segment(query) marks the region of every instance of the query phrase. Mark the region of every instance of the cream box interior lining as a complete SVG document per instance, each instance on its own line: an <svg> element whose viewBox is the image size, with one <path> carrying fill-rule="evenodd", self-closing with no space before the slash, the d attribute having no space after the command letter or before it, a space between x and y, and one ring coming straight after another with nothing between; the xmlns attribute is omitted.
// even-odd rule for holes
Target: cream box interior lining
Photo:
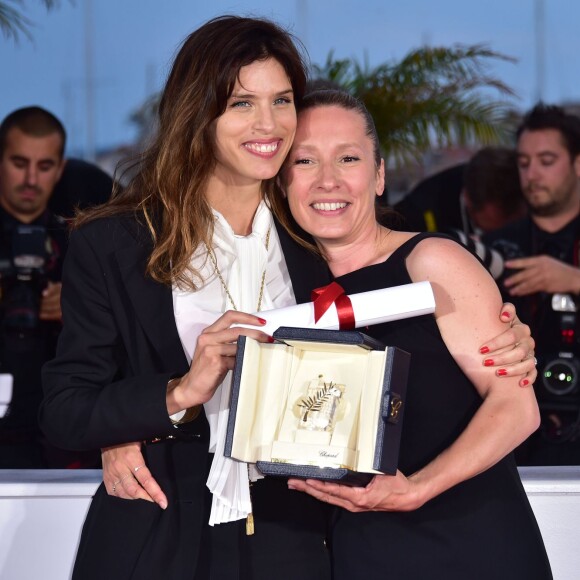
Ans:
<svg viewBox="0 0 580 580"><path fill-rule="evenodd" d="M315 464L321 466L343 466L358 472L380 473L373 469L376 441L388 347L383 351L369 350L358 345L347 345L332 343L289 340L284 343L261 343L247 337L245 341L244 360L239 387L234 434L231 457L250 463L259 461ZM300 415L299 404L306 397L309 382L321 376L325 380L345 387L330 441L322 441L317 433L299 432Z"/></svg>

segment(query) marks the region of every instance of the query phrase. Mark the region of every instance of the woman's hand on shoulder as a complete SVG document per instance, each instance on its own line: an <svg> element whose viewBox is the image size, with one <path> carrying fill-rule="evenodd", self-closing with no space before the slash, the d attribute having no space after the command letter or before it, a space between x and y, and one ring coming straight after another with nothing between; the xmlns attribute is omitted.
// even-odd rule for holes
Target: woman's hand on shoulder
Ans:
<svg viewBox="0 0 580 580"><path fill-rule="evenodd" d="M535 342L531 336L530 327L519 320L514 306L510 303L504 303L499 310L499 320L503 325L498 334L485 340L478 348L483 366L495 368L496 376L503 378L518 377L520 387L531 386L537 377L534 355ZM453 285L465 286L471 291L474 276L466 274L473 268L476 276L481 276L481 283L491 283L484 269L467 250L454 241L437 238L429 238L420 243L410 257L411 274L420 275L426 274L436 283L445 285L445 277L452 281L454 270L458 276L449 284L453 291ZM473 298L473 309L478 308L477 300L481 297L474 291ZM494 324L497 319L496 314L493 318ZM493 282L492 287L497 287Z"/></svg>
<svg viewBox="0 0 580 580"><path fill-rule="evenodd" d="M505 328L503 332L481 346L479 350L482 356L482 365L494 367L497 376L502 377L519 376L519 386L526 387L531 386L537 378L537 372L535 354L535 342L531 334L530 327L519 320L514 305L510 303L504 303L501 308L500 319Z"/></svg>
<svg viewBox="0 0 580 580"><path fill-rule="evenodd" d="M533 369L533 361L521 363L533 348L533 341L526 336L528 329L523 327L514 329L501 313L513 310L511 306L506 308L502 306L499 290L491 277L479 262L465 249L454 241L440 238L428 238L420 243L408 257L407 264L411 278L415 281L427 280L431 283L435 297L436 308L435 315L440 332L451 354L483 395L491 378L522 379L517 371ZM508 370L508 364L516 363L520 367ZM515 343L524 343L518 346L514 349ZM496 365L502 366L487 369Z"/></svg>

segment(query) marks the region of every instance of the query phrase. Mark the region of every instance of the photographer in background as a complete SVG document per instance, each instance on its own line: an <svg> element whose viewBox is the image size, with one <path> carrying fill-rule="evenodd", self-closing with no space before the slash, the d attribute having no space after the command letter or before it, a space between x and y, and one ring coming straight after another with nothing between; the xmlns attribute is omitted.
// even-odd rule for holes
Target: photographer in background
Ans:
<svg viewBox="0 0 580 580"><path fill-rule="evenodd" d="M37 422L37 413L42 394L40 373L42 364L54 356L56 341L61 327L60 290L61 270L67 242L66 223L47 209L48 202L64 168L65 131L60 121L49 112L38 107L29 107L15 111L6 117L0 126L0 378L5 392L12 390L7 409L0 413L0 468L25 468L66 467L70 458L42 444Z"/></svg>
<svg viewBox="0 0 580 580"><path fill-rule="evenodd" d="M504 265L501 255L481 243L481 236L488 232L498 229L526 215L526 208L520 185L516 153L513 149L498 147L486 147L476 152L467 163L456 166L436 174L419 183L394 209L402 215L405 229L421 231L437 231L454 237L480 258L495 279L502 275Z"/></svg>
<svg viewBox="0 0 580 580"><path fill-rule="evenodd" d="M423 180L399 202L392 207L405 219L405 227L412 231L446 232L457 231L468 237L474 236L478 237L485 233L499 228L525 215L525 206L519 182L515 152L511 149L500 147L485 147L476 152L469 161L444 170Z"/></svg>
<svg viewBox="0 0 580 580"><path fill-rule="evenodd" d="M517 152L520 181L529 212L527 217L485 236L482 240L504 256L506 269L500 282L506 299L515 303L522 320L530 325L536 341L539 375L535 388L542 413L542 426L516 453L519 465L580 465L580 352L578 316L575 309L580 291L579 247L580 243L580 119L555 106L548 106L540 103L527 114L517 132Z"/></svg>
<svg viewBox="0 0 580 580"><path fill-rule="evenodd" d="M476 152L465 166L460 202L462 218L462 227L452 227L444 231L458 240L481 259L483 263L495 279L502 277L504 266L503 256L481 243L482 236L524 217L526 213L526 207L520 184L516 152L512 149L500 147L486 147Z"/></svg>

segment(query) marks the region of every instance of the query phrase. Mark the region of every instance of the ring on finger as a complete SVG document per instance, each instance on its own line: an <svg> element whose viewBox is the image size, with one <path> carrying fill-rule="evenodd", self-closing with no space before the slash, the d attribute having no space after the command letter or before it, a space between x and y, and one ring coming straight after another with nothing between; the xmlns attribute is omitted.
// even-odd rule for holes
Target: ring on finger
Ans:
<svg viewBox="0 0 580 580"><path fill-rule="evenodd" d="M137 466L133 468L133 470L135 473L139 471L142 467L145 467L145 464L143 464L138 466Z"/></svg>
<svg viewBox="0 0 580 580"><path fill-rule="evenodd" d="M115 493L117 492L117 485L123 482L124 480L133 475L132 473L128 473L120 479L114 482L112 488L112 492Z"/></svg>

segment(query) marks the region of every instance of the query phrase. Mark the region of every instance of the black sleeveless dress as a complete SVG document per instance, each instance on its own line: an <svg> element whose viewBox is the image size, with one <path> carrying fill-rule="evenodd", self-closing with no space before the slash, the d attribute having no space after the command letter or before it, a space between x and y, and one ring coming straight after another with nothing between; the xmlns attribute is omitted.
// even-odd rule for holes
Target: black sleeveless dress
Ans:
<svg viewBox="0 0 580 580"><path fill-rule="evenodd" d="M448 580L544 580L553 578L541 535L511 454L487 471L454 487L413 512L375 512L353 513L337 508L331 528L334 580L378 579L401 580L424 580L428 578L444 578ZM478 393L457 365L445 346L433 316L428 315L365 328L364 332L387 344L399 347L412 354L399 467L408 476L425 465L451 444L462 432L482 402ZM407 271L405 261L416 245L431 234L420 234L404 243L383 263L367 267L335 279L348 294L378 289L412 282Z"/></svg>

